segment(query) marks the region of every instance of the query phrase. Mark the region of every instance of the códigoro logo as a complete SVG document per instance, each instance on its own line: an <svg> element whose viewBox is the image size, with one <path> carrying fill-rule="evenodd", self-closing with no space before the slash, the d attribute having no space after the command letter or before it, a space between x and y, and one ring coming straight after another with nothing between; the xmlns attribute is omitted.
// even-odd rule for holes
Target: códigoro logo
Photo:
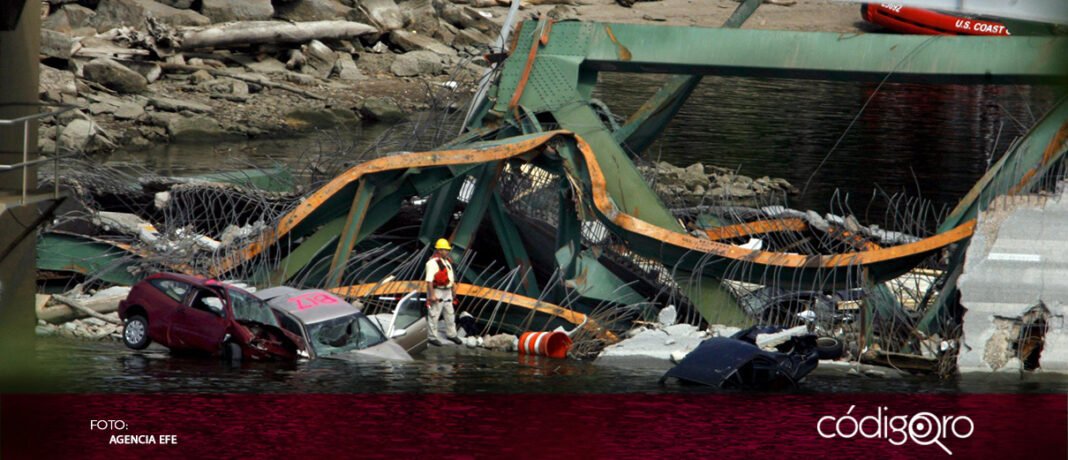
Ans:
<svg viewBox="0 0 1068 460"><path fill-rule="evenodd" d="M966 439L972 435L975 427L973 422L968 416L938 416L929 412L921 412L911 415L903 415L889 416L889 407L878 407L875 415L869 415L859 418L852 416L855 405L851 405L846 414L840 417L830 416L823 416L816 422L816 430L821 437L828 439L837 437L849 439L859 435L865 438L874 438L885 439L895 446L900 446L909 441L919 445L937 445L948 454L953 454L943 441L949 438Z"/></svg>

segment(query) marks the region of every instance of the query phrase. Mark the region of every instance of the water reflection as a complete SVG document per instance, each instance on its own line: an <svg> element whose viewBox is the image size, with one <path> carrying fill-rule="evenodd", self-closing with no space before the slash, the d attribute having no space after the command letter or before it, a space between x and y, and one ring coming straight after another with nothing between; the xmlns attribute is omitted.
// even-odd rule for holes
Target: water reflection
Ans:
<svg viewBox="0 0 1068 460"><path fill-rule="evenodd" d="M655 361L635 361L608 366L592 362L534 357L479 349L433 348L413 362L357 363L325 359L307 362L248 362L235 365L211 358L174 355L155 345L142 352L128 350L120 343L80 341L56 338L39 338L37 360L47 372L38 386L40 392L96 393L101 392L137 393L151 392L244 393L650 393L715 393L720 391L701 386L686 386L673 383L658 385L657 380L670 367L670 363ZM780 392L816 393L839 392L871 393L876 392L936 393L959 392L1006 392L1035 393L1068 391L1068 380L1056 374L988 374L948 380L925 376L889 378L853 373L839 365L817 368L798 389Z"/></svg>

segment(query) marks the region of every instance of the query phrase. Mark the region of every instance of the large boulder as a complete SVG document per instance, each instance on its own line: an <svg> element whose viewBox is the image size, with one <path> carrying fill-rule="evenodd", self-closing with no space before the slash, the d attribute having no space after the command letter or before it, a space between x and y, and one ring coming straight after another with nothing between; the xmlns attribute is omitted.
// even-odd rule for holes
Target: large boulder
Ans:
<svg viewBox="0 0 1068 460"><path fill-rule="evenodd" d="M372 75L381 75L390 73L391 66L398 56L389 52L381 53L365 52L359 54L357 64L362 71Z"/></svg>
<svg viewBox="0 0 1068 460"><path fill-rule="evenodd" d="M353 59L351 54L344 52L337 52L337 58L335 66L339 79L343 81L352 81L361 80L365 78Z"/></svg>
<svg viewBox="0 0 1068 460"><path fill-rule="evenodd" d="M214 119L204 116L193 116L191 117L179 116L168 118L166 124L166 130L173 142L186 142L190 143L213 142L230 139L238 137L237 135L230 133L223 129Z"/></svg>
<svg viewBox="0 0 1068 460"><path fill-rule="evenodd" d="M468 28L459 30L452 43L454 48L458 48L466 46L487 47L495 40L491 38L477 29L473 28Z"/></svg>
<svg viewBox="0 0 1068 460"><path fill-rule="evenodd" d="M341 19L345 18L350 9L333 0L300 0L293 2L286 2L278 3L275 7L275 17L292 21L312 21Z"/></svg>
<svg viewBox="0 0 1068 460"><path fill-rule="evenodd" d="M356 124L359 120L351 110L340 108L324 108L320 109L306 108L302 108L291 111L285 115L285 124L296 129L308 129L321 128L346 125L351 126Z"/></svg>
<svg viewBox="0 0 1068 460"><path fill-rule="evenodd" d="M89 144L90 139L95 135L97 129L90 121L83 119L74 119L61 130L57 143L58 147L61 149L79 152L83 151Z"/></svg>
<svg viewBox="0 0 1068 460"><path fill-rule="evenodd" d="M456 50L426 35L406 30L395 30L390 33L390 42L405 51L428 50L443 56L453 58L457 56Z"/></svg>
<svg viewBox="0 0 1068 460"><path fill-rule="evenodd" d="M41 64L39 66L39 95L41 99L58 102L62 101L64 95L71 96L77 96L77 87L73 73Z"/></svg>
<svg viewBox="0 0 1068 460"><path fill-rule="evenodd" d="M47 29L65 33L69 33L76 29L88 26L91 18L95 15L94 11L86 7L75 4L66 4L43 20L41 25L42 29Z"/></svg>
<svg viewBox="0 0 1068 460"><path fill-rule="evenodd" d="M467 6L460 6L449 3L444 3L441 9L440 18L461 29L475 29L485 34L495 37L500 34L500 26L495 23L490 19L483 16L476 10Z"/></svg>
<svg viewBox="0 0 1068 460"><path fill-rule="evenodd" d="M205 26L211 23L210 19L191 10L179 9L150 0L101 0L94 14L89 21L89 25L101 31L123 26L142 27L146 16L152 16L167 24L174 26Z"/></svg>
<svg viewBox="0 0 1068 460"><path fill-rule="evenodd" d="M46 56L65 60L69 60L72 56L76 44L76 40L67 34L52 30L46 29L41 29L40 44L40 53Z"/></svg>
<svg viewBox="0 0 1068 460"><path fill-rule="evenodd" d="M401 77L429 75L435 75L441 73L444 69L441 56L433 52L426 50L416 50L399 55L389 68L394 75Z"/></svg>
<svg viewBox="0 0 1068 460"><path fill-rule="evenodd" d="M397 5L393 0L363 0L356 3L354 8L349 14L349 19L355 21L372 25L377 27L383 31L389 31L403 28L405 24L405 16Z"/></svg>
<svg viewBox="0 0 1068 460"><path fill-rule="evenodd" d="M333 71L337 59L337 53L321 42L317 40L313 40L306 45L302 46L302 50L306 59L306 63L301 69L304 73L315 76L321 79L327 79Z"/></svg>
<svg viewBox="0 0 1068 460"><path fill-rule="evenodd" d="M148 83L146 78L139 73L119 63L107 58L97 58L86 64L83 69L84 77L101 84L108 88L120 93L137 93L145 91Z"/></svg>
<svg viewBox="0 0 1068 460"><path fill-rule="evenodd" d="M265 20L273 17L275 11L273 6L271 0L203 0L200 12L214 22L242 21Z"/></svg>
<svg viewBox="0 0 1068 460"><path fill-rule="evenodd" d="M406 116L395 99L388 97L372 97L364 100L359 110L360 115L365 119L373 121L392 122L398 122L403 120Z"/></svg>
<svg viewBox="0 0 1068 460"><path fill-rule="evenodd" d="M404 10L409 20L406 29L430 36L438 32L439 23L438 12L433 3L433 0L409 0L403 3Z"/></svg>

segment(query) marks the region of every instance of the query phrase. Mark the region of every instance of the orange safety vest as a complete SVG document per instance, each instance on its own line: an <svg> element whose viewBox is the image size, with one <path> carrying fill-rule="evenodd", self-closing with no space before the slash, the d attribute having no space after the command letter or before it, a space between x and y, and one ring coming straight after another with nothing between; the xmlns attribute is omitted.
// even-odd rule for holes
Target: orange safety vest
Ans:
<svg viewBox="0 0 1068 460"><path fill-rule="evenodd" d="M438 288L445 288L449 286L450 282L447 267L439 256L435 256L432 258L437 260L438 270L433 277L433 287Z"/></svg>

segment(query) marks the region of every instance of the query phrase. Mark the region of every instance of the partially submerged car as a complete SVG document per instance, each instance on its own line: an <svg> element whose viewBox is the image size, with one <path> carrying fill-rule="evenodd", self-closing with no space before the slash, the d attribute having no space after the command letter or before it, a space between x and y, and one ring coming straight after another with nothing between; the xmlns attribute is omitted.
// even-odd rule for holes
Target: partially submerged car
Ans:
<svg viewBox="0 0 1068 460"><path fill-rule="evenodd" d="M140 350L155 341L173 350L204 352L236 361L243 359L296 359L300 345L299 337L288 334L279 327L279 323L266 303L240 288L213 280L174 273L158 273L150 276L133 286L126 299L119 303L118 313L124 324L123 341L130 348Z"/></svg>
<svg viewBox="0 0 1068 460"><path fill-rule="evenodd" d="M384 332L356 307L327 291L316 289L303 290L283 286L258 291L255 295L260 299L267 302L275 314L282 328L303 338L307 355L312 359L325 357L355 361L370 361L386 359L397 360L412 360L410 355L402 346L387 338Z"/></svg>
<svg viewBox="0 0 1068 460"><path fill-rule="evenodd" d="M779 389L795 386L808 374L817 367L820 359L836 359L842 355L842 344L836 339L808 334L792 337L776 346L776 351L764 350L757 346L757 335L783 331L783 327L752 327L734 334L730 338L716 337L704 340L680 362L659 380L662 384L671 376L682 382L700 384L721 388L744 389Z"/></svg>
<svg viewBox="0 0 1068 460"><path fill-rule="evenodd" d="M410 354L415 355L427 349L429 334L425 293L418 291L413 291L402 297L384 296L377 299L388 302L396 301L392 311L371 316L385 332L388 337L398 343Z"/></svg>

